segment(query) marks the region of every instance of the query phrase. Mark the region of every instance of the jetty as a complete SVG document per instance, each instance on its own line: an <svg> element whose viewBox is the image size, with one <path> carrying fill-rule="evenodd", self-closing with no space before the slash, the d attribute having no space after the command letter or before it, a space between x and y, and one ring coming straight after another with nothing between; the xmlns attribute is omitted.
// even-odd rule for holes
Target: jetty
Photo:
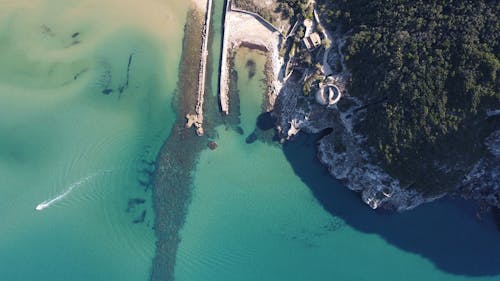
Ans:
<svg viewBox="0 0 500 281"><path fill-rule="evenodd" d="M198 81L197 102L195 108L195 114L187 114L186 117L187 121L186 128L189 128L193 126L196 128L196 133L199 137L204 135L203 122L203 107L205 94L206 76L206 72L208 56L208 41L210 33L210 29L212 10L212 0L207 0L206 7L206 11L205 18L203 26L202 35L202 42L200 60L199 72L198 77Z"/></svg>
<svg viewBox="0 0 500 281"><path fill-rule="evenodd" d="M223 12L224 18L224 22L222 30L223 32L223 37L222 50L219 79L219 94L221 110L225 115L229 114L229 75L228 54L229 34L229 30L227 30L227 18L229 15L231 4L231 0L226 0L226 4Z"/></svg>

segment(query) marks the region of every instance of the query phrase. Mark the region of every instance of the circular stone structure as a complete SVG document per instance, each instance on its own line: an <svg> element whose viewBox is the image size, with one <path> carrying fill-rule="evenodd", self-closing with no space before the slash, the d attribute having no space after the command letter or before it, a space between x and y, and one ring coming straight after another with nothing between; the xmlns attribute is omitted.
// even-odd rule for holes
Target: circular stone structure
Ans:
<svg viewBox="0 0 500 281"><path fill-rule="evenodd" d="M340 99L341 97L341 93L338 87L332 83L331 83L324 85L320 85L320 89L316 92L316 96L315 97L317 102L322 105L333 105L337 103Z"/></svg>
<svg viewBox="0 0 500 281"><path fill-rule="evenodd" d="M335 104L340 100L341 96L341 92L337 86L333 84L329 84L331 85L328 85L329 91L329 100L328 104L331 105Z"/></svg>
<svg viewBox="0 0 500 281"><path fill-rule="evenodd" d="M316 93L315 97L317 102L322 105L327 105L328 103L328 99L325 95L325 87L320 87L318 91Z"/></svg>

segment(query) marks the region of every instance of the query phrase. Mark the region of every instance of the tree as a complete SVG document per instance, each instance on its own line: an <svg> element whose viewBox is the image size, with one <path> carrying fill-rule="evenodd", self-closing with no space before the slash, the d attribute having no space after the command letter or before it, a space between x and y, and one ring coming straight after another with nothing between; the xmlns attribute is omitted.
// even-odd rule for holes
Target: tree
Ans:
<svg viewBox="0 0 500 281"><path fill-rule="evenodd" d="M351 34L345 46L346 62L352 75L352 81L349 88L351 94L363 100L366 105L366 118L356 130L367 137L368 144L376 149L376 158L383 163L387 171L412 187L427 193L435 194L453 187L478 159L486 153L482 144L486 136L499 128L499 122L486 122L486 110L500 108L500 57L500 6L497 1L479 0L442 0L422 1L400 0L322 0L323 4L336 13L323 12L323 16L329 17L332 28L340 23L344 30L350 30Z"/></svg>
<svg viewBox="0 0 500 281"><path fill-rule="evenodd" d="M324 38L322 41L322 44L325 49L329 49L331 46L331 42L328 38Z"/></svg>

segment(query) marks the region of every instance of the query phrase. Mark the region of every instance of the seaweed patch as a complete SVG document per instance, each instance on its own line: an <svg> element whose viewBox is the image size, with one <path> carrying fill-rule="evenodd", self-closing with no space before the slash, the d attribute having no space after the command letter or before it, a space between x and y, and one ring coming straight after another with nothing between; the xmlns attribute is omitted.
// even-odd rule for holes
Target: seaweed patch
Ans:
<svg viewBox="0 0 500 281"><path fill-rule="evenodd" d="M128 61L126 74L126 78L125 83L120 86L119 89L119 93L122 94L128 87L129 86L130 70L132 62L132 60L134 55L133 53L129 55Z"/></svg>

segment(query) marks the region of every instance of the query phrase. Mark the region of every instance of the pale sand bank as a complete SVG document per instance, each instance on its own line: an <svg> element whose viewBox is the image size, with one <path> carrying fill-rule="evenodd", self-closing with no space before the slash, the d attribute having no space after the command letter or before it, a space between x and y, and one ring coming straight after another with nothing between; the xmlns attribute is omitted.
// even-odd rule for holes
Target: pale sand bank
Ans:
<svg viewBox="0 0 500 281"><path fill-rule="evenodd" d="M0 56L0 61L6 62L14 58L23 59L28 63L35 65L65 65L74 61L78 63L88 65L90 70L104 56L108 55L105 45L113 40L117 42L130 33L141 34L152 44L163 51L161 59L158 63L166 67L179 64L179 56L177 48L167 47L174 45L181 46L184 21L189 5L183 1L177 0L166 3L159 0L147 0L139 2L128 0L96 0L78 1L74 0L58 1L24 0L7 0L2 2L0 12L0 39L8 42L7 46L13 50L4 50ZM8 81L39 76L24 74L23 70L7 72L2 78ZM177 76L173 72L165 75L164 79L166 84L176 84ZM73 41L71 35L78 32L78 44L71 45ZM139 47L143 45L138 41L131 41ZM44 79L35 85L39 88ZM26 68L33 72L34 67ZM21 64L11 64L17 67Z"/></svg>
<svg viewBox="0 0 500 281"><path fill-rule="evenodd" d="M197 9L201 11L205 12L207 8L207 1L209 0L191 0L191 2L195 7Z"/></svg>

